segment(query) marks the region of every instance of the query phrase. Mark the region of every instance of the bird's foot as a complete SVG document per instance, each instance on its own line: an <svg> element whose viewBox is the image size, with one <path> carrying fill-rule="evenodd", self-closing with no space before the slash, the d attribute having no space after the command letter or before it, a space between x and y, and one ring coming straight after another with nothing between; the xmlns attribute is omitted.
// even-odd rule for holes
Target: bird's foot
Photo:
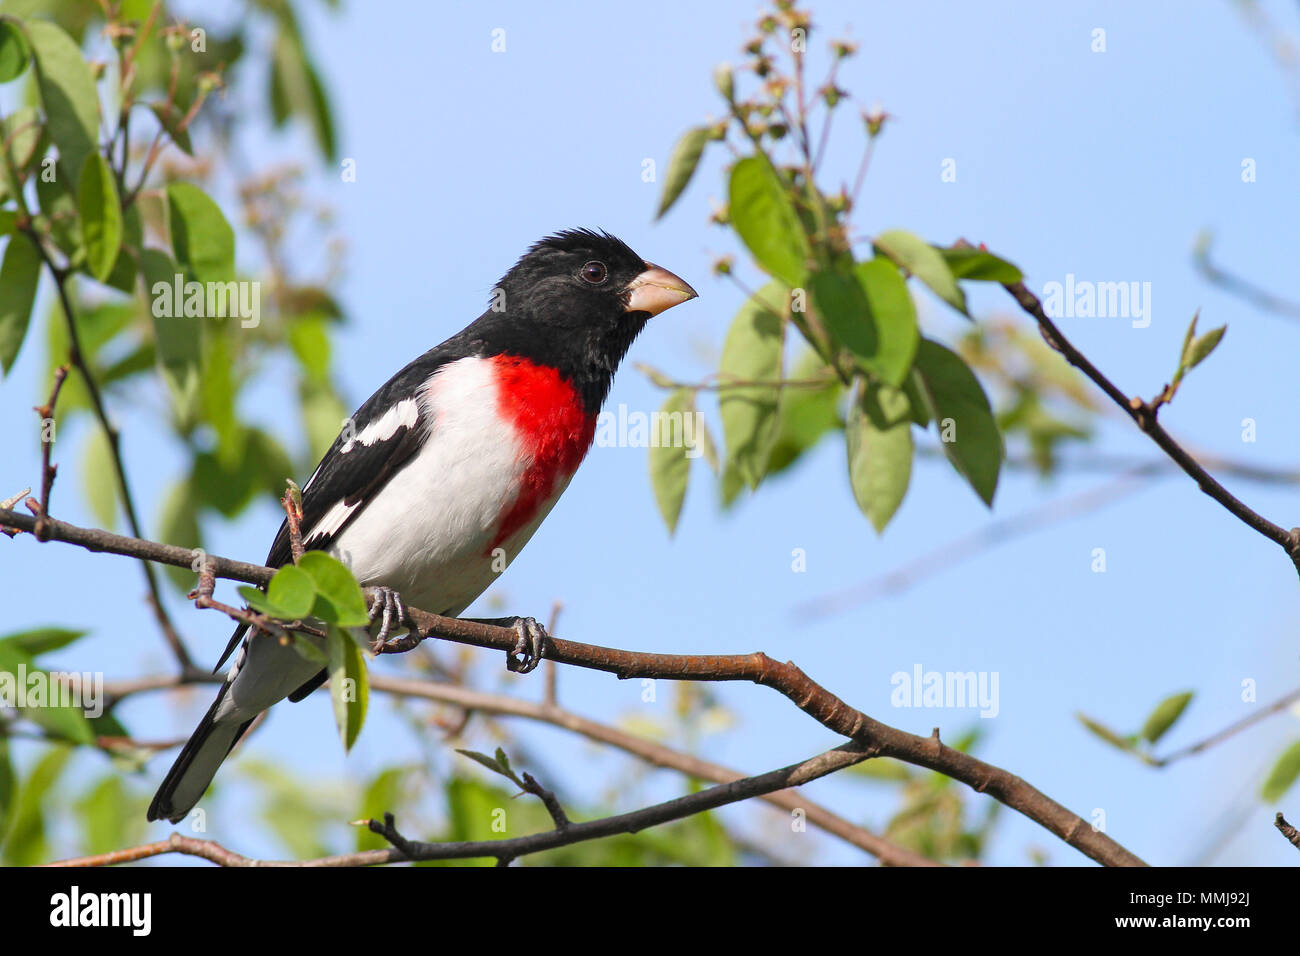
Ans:
<svg viewBox="0 0 1300 956"><path fill-rule="evenodd" d="M374 589L374 598L368 611L368 615L372 625L378 617L380 621L380 628L371 643L372 653L379 654L388 642L389 637L392 632L403 627L409 627L406 608L399 592L389 588L380 586Z"/></svg>
<svg viewBox="0 0 1300 956"><path fill-rule="evenodd" d="M517 635L516 645L507 653L507 669L514 673L525 674L534 670L542 660L546 641L550 637L545 629L535 618L514 616L490 619L466 619L481 623L497 626L513 628Z"/></svg>

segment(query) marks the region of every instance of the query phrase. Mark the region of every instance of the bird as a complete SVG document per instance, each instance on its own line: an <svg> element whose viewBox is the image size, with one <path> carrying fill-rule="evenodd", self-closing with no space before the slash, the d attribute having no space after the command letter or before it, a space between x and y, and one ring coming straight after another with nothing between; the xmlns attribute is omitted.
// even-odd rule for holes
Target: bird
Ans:
<svg viewBox="0 0 1300 956"><path fill-rule="evenodd" d="M698 296L682 278L638 256L627 244L607 232L584 228L562 230L533 243L492 290L489 307L467 327L400 369L350 417L301 490L301 541L305 550L321 549L347 565L362 586L373 588L369 612L378 647L405 618L407 606L458 617L520 552L564 491L594 440L598 414L610 391L616 368L651 317ZM237 628L214 671L239 649L214 701L162 782L148 809L148 820L181 821L202 798L220 766L256 717L284 698L297 703L325 682L327 673L292 646L245 623ZM526 673L537 665L547 633L531 616L476 620L515 628L519 640L506 662L511 670ZM287 518L280 527L264 563L276 569L293 561Z"/></svg>

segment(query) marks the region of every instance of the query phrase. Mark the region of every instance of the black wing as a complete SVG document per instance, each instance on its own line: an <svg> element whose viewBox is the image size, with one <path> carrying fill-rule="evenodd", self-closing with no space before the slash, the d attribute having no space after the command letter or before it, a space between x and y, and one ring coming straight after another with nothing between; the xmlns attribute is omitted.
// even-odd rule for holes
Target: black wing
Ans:
<svg viewBox="0 0 1300 956"><path fill-rule="evenodd" d="M403 465L414 455L427 438L431 424L422 397L425 384L437 370L453 359L444 343L403 368L361 406L331 446L302 490L303 516L301 529L306 549L327 549ZM292 560L287 520L282 522L266 559L267 566L277 568ZM318 529L323 518L339 505L352 510L327 530ZM367 429L377 428L387 415L390 419L382 435Z"/></svg>
<svg viewBox="0 0 1300 956"><path fill-rule="evenodd" d="M302 490L303 516L301 528L306 550L327 549L403 465L407 463L427 438L431 424L421 396L426 382L440 367L466 355L464 333L434 348L400 370L352 415L351 426L337 437ZM291 550L287 519L281 525L265 561L268 567L278 568L290 562ZM388 436L366 442L357 439L405 402L414 403L404 409L411 414L396 417ZM338 505L352 510L327 532L314 532L320 521ZM241 640L246 627L239 626L214 669L221 667Z"/></svg>

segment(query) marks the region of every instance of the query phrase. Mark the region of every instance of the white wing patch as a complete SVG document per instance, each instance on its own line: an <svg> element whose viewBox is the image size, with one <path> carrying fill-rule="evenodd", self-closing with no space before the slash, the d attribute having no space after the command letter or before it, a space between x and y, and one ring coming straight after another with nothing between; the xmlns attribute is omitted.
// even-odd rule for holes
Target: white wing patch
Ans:
<svg viewBox="0 0 1300 956"><path fill-rule="evenodd" d="M332 506L310 530L302 540L305 546L317 538L333 536L344 525L355 510L360 506L361 502L348 505L343 500L339 500Z"/></svg>
<svg viewBox="0 0 1300 956"><path fill-rule="evenodd" d="M340 447L340 453L347 454L357 443L367 447L391 438L403 427L414 427L417 422L419 414L419 405L415 399L408 398L400 401L379 418L369 424Z"/></svg>

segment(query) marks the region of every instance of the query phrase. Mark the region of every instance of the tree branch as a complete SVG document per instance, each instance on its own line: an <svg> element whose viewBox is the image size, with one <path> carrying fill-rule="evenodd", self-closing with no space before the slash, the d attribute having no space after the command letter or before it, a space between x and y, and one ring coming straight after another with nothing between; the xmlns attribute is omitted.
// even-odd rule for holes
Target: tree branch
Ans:
<svg viewBox="0 0 1300 956"><path fill-rule="evenodd" d="M1255 512L1230 493L1167 432L1157 419L1157 410L1152 404L1136 396L1129 398L1064 336L1045 312L1039 299L1021 283L1003 284L1023 310L1035 319L1046 342L1096 384L1185 472L1196 481L1199 488L1250 528L1282 547L1300 574L1300 528L1284 529Z"/></svg>
<svg viewBox="0 0 1300 956"><path fill-rule="evenodd" d="M304 861L264 861L241 856L211 841L173 835L169 840L107 853L55 862L49 866L93 867L118 864L169 853L198 856L227 867L278 866L323 867L364 866L395 862L493 857L504 864L525 855L614 835L628 834L786 788L799 786L874 756L868 744L848 743L798 764L724 784L635 811L581 823L575 823L523 837L487 841L430 843L406 840L396 829L393 814L386 814L383 822L368 820L369 829L393 843L392 849L364 851Z"/></svg>
<svg viewBox="0 0 1300 956"><path fill-rule="evenodd" d="M828 729L870 747L876 755L893 757L952 777L1029 817L1090 858L1107 865L1144 865L1142 860L1086 821L1015 775L941 743L937 729L931 737L921 737L884 724L855 709L812 680L791 662L779 663L761 652L744 655L671 655L634 652L549 638L543 650L543 658L630 678L717 681L748 681L773 688ZM500 650L509 656L518 640L514 629L436 615L410 607L407 614L418 634L390 641L384 652L411 650L423 639L433 638ZM190 568L193 553L188 550L51 521L49 538ZM208 555L205 568L215 575L265 585L274 570ZM0 525L31 531L35 520L15 512L0 510Z"/></svg>
<svg viewBox="0 0 1300 956"><path fill-rule="evenodd" d="M524 718L563 729L630 754L652 766L674 770L695 779L724 783L745 778L745 774L578 714L549 700L539 703L441 681L371 674L369 678L370 691L452 705L466 712ZM777 791L758 798L788 812L801 811L809 823L876 857L885 866L932 866L941 865L923 855L892 842L834 813L828 808L791 791ZM103 689L107 710L131 694L177 688L195 683L219 683L223 680L217 674L194 680L172 675L160 675L104 683ZM555 661L546 661L548 669L555 670Z"/></svg>

